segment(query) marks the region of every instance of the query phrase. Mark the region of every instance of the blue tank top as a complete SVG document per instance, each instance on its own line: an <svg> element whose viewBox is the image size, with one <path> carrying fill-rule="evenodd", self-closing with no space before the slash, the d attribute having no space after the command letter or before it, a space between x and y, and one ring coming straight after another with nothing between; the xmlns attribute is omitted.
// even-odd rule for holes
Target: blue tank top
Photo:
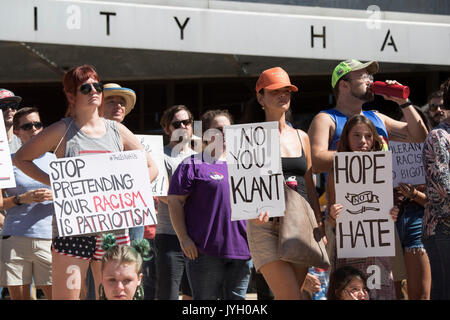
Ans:
<svg viewBox="0 0 450 320"><path fill-rule="evenodd" d="M348 117L335 109L327 109L329 110L320 111L330 115L335 123L335 129L333 137L331 142L330 142L328 150L337 150L337 144L339 140L344 126L348 118ZM388 138L388 133L383 121L372 111L363 111L363 115L367 117L373 123L376 128L378 133L383 139L387 144Z"/></svg>

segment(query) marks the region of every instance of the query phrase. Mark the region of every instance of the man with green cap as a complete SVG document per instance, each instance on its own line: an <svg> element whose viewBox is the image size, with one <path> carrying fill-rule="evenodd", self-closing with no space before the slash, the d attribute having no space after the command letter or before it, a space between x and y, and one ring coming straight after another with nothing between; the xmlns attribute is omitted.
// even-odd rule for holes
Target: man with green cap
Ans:
<svg viewBox="0 0 450 320"><path fill-rule="evenodd" d="M333 71L331 83L336 100L335 108L322 111L314 117L308 132L311 143L312 166L314 173L327 172L332 168L333 158L342 129L347 119L356 114L363 114L373 122L378 132L386 142L390 139L401 142L423 142L428 132L421 118L408 99L397 98L383 95L384 99L396 102L403 112L406 122L397 121L385 115L375 111L362 111L362 105L366 102L374 100L374 94L369 88L373 80L373 74L378 72L379 67L376 61L363 62L353 59L339 63ZM400 84L396 81L385 80L389 84Z"/></svg>

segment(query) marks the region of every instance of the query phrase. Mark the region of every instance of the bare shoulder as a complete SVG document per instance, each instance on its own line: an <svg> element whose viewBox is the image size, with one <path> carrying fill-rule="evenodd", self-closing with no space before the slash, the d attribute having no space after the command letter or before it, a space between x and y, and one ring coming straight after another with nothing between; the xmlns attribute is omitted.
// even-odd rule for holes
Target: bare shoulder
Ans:
<svg viewBox="0 0 450 320"><path fill-rule="evenodd" d="M308 132L309 134L311 130L319 130L317 129L323 130L324 126L326 128L334 128L335 124L331 116L326 113L322 112L319 112L313 119L309 128Z"/></svg>

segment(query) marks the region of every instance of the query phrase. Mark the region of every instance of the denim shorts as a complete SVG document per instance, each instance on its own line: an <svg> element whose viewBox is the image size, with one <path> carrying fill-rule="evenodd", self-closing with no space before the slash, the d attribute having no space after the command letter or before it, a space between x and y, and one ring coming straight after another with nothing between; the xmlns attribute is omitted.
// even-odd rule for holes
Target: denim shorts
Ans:
<svg viewBox="0 0 450 320"><path fill-rule="evenodd" d="M419 248L424 248L422 240L422 218L424 214L424 208L420 205L415 202L410 202L404 206L404 210L398 217L396 224L397 229L400 240L402 246L405 251L412 250Z"/></svg>

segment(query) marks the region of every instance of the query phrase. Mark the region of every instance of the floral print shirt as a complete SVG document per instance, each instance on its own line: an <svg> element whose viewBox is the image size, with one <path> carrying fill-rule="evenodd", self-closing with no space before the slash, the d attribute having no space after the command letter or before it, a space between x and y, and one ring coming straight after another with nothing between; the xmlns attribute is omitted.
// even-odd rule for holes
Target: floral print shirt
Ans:
<svg viewBox="0 0 450 320"><path fill-rule="evenodd" d="M450 124L444 120L428 134L424 144L423 153L423 159L426 183L427 188L426 192L427 196L427 201L425 205L425 211L422 225L423 237L426 239L435 234L435 228L438 222L443 226L443 232L450 235L450 171L449 167L450 163Z"/></svg>

